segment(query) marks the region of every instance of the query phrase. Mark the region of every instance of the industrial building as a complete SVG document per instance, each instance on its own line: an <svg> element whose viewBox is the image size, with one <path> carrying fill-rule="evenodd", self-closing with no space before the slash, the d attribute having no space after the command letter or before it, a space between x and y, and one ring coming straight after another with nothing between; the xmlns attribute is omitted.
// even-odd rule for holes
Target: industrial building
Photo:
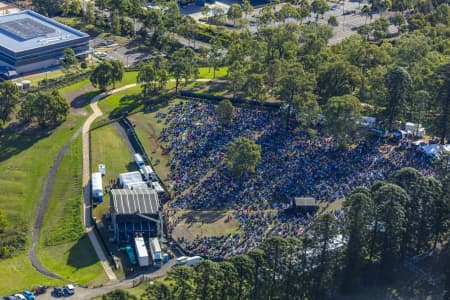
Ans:
<svg viewBox="0 0 450 300"><path fill-rule="evenodd" d="M162 230L162 217L158 195L153 189L111 189L110 209L114 239L120 243L127 243L133 240L137 233L146 239L152 237L161 236Z"/></svg>
<svg viewBox="0 0 450 300"><path fill-rule="evenodd" d="M44 69L61 64L63 56L63 51L68 48L72 48L78 57L87 56L90 52L89 35L57 22L32 11L26 11L0 16L0 74L7 78L16 75Z"/></svg>

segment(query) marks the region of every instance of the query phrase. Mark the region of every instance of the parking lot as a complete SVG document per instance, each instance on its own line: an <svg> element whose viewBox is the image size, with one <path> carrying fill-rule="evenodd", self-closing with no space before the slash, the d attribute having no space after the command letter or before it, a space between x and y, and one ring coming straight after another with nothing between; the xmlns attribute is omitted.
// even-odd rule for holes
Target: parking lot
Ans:
<svg viewBox="0 0 450 300"><path fill-rule="evenodd" d="M98 37L93 39L93 43L92 43L94 50L94 54L97 58L115 60L119 60L123 63L125 67L130 67L138 63L143 60L147 59L151 54L135 49L130 49L125 46L120 45L110 40L103 38Z"/></svg>

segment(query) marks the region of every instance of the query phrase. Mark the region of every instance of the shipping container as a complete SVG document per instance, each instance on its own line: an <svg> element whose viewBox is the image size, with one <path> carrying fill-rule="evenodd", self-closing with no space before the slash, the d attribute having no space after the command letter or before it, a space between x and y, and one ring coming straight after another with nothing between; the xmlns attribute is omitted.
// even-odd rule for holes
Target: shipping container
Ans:
<svg viewBox="0 0 450 300"><path fill-rule="evenodd" d="M137 237L134 239L135 245L135 247L137 255L137 260L140 267L144 267L149 266L149 258L148 254L143 237Z"/></svg>
<svg viewBox="0 0 450 300"><path fill-rule="evenodd" d="M91 182L92 192L92 196L95 202L102 202L103 200L103 193L102 180L102 176L100 172L94 172L93 174L92 172Z"/></svg>

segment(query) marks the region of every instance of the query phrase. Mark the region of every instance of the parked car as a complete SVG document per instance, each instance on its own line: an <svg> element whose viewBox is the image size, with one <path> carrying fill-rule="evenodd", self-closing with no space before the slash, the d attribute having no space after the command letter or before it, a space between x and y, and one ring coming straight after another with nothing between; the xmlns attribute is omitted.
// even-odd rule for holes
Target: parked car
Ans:
<svg viewBox="0 0 450 300"><path fill-rule="evenodd" d="M33 289L33 293L36 295L38 295L46 293L46 291L47 287L42 285L41 285L37 286L37 287Z"/></svg>
<svg viewBox="0 0 450 300"><path fill-rule="evenodd" d="M17 299L22 300L27 300L24 295L20 294L16 294L14 295Z"/></svg>
<svg viewBox="0 0 450 300"><path fill-rule="evenodd" d="M74 286L71 284L67 284L69 285L64 286L63 290L65 295L73 295L75 293Z"/></svg>
<svg viewBox="0 0 450 300"><path fill-rule="evenodd" d="M8 296L3 299L8 300L17 300L20 298L15 297L17 296L12 295L10 296Z"/></svg>
<svg viewBox="0 0 450 300"><path fill-rule="evenodd" d="M23 294L26 298L28 300L35 300L36 297L35 296L33 293L27 290L23 292Z"/></svg>
<svg viewBox="0 0 450 300"><path fill-rule="evenodd" d="M63 289L60 287L54 287L53 292L52 290L52 295L55 297L60 297L64 295Z"/></svg>

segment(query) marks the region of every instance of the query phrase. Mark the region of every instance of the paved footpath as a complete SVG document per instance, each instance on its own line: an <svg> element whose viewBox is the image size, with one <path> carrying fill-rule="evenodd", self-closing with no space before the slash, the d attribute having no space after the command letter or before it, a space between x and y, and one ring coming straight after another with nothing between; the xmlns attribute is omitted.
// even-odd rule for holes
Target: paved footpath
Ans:
<svg viewBox="0 0 450 300"><path fill-rule="evenodd" d="M90 145L89 132L91 124L99 117L103 114L97 104L98 101L108 96L136 86L138 84L131 84L126 86L99 94L92 99L90 106L93 112L84 123L82 128L83 174L83 178L82 182L83 186L83 218L88 236L108 278L111 281L116 281L117 278L110 265L103 250L96 234L91 224L91 210L90 183L89 185L90 177Z"/></svg>

